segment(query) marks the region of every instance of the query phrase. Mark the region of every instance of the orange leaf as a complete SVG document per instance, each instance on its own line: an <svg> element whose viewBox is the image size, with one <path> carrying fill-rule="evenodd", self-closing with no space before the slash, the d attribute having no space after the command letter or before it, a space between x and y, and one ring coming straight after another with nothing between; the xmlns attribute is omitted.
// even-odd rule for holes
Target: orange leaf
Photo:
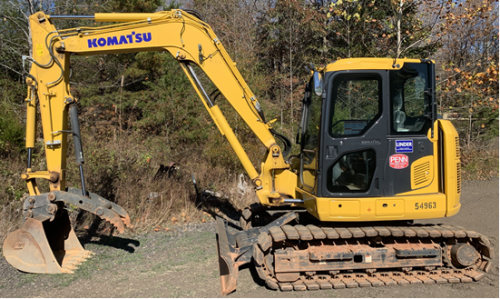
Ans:
<svg viewBox="0 0 500 299"><path fill-rule="evenodd" d="M157 232L160 230L157 228L155 228L154 231Z"/></svg>
<svg viewBox="0 0 500 299"><path fill-rule="evenodd" d="M456 88L456 90L460 93L462 91L461 88Z"/></svg>
<svg viewBox="0 0 500 299"><path fill-rule="evenodd" d="M175 217L172 217L171 220L174 224L176 222L179 220Z"/></svg>
<svg viewBox="0 0 500 299"><path fill-rule="evenodd" d="M206 223L206 220L204 219L201 220L202 223Z"/></svg>
<svg viewBox="0 0 500 299"><path fill-rule="evenodd" d="M184 212L182 212L181 215L182 217L186 217L186 213Z"/></svg>

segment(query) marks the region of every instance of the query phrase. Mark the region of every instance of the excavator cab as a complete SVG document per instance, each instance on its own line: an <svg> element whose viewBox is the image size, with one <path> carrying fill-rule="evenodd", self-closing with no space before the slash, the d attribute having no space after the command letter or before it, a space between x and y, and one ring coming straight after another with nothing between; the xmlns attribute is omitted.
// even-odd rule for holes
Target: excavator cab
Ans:
<svg viewBox="0 0 500 299"><path fill-rule="evenodd" d="M437 159L444 147L456 150L456 130L445 129L445 122L437 121L435 98L434 63L428 60L405 59L396 62L392 59L356 58L337 61L320 70L315 70L305 90L300 138L300 165L295 167L298 174L298 196L304 199L314 197L313 201L303 200L309 212L323 221L408 220L449 216L459 211L459 195L450 189L445 193L443 189L445 163L454 176L460 176L456 169L459 156L453 155ZM430 210L415 217L415 206L421 198L406 195L424 194L435 196ZM385 210L375 214L371 212L384 200Z"/></svg>
<svg viewBox="0 0 500 299"><path fill-rule="evenodd" d="M399 70L341 70L326 72L321 76L317 70L308 85L304 101L302 125L300 178L303 189L318 196L334 197L338 193L367 196L390 196L412 189L407 184L396 187L383 185L384 177L392 175L382 162L397 153L411 154L411 159L416 160L424 156L433 155L432 146L426 135L433 122L433 96L432 64L422 63L405 63ZM405 147L396 149L394 139L403 139L410 135L412 140L406 140ZM413 144L421 144L420 150L414 153ZM429 149L422 152L422 148Z"/></svg>
<svg viewBox="0 0 500 299"><path fill-rule="evenodd" d="M479 234L455 227L414 223L414 220L448 217L456 214L460 208L460 158L457 132L449 121L437 118L435 95L434 64L431 60L368 58L354 58L336 61L321 69L314 68L305 89L299 138L300 153L291 160L290 168L297 176L294 195L283 200L282 214L266 225L232 232L221 218L217 220L219 258L222 294L227 294L236 289L238 267L252 261L259 276L269 288L285 291L294 291L414 283L440 283L479 280L485 275L477 270L487 271L492 249L488 240ZM248 211L242 215L250 220Z"/></svg>

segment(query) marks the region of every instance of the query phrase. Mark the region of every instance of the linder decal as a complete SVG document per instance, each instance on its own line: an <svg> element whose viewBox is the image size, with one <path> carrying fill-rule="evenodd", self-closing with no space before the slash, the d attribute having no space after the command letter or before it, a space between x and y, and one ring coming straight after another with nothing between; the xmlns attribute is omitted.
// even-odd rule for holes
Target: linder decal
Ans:
<svg viewBox="0 0 500 299"><path fill-rule="evenodd" d="M395 154L391 156L390 157L389 161L390 163L390 167L396 169L402 169L406 168L409 164L409 159L407 155L401 154Z"/></svg>

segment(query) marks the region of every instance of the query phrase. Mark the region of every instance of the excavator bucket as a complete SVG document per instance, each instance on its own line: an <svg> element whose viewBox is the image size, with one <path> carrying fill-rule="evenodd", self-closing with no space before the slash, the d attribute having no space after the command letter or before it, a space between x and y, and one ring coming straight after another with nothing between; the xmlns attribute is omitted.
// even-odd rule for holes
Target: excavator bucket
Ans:
<svg viewBox="0 0 500 299"><path fill-rule="evenodd" d="M7 261L14 267L23 272L55 274L62 273L73 273L79 264L92 255L93 253L84 249L77 238L75 233L71 226L67 213L64 209L64 214L51 222L47 221L43 222L30 218L26 219L24 225L19 229L8 235L3 244L3 253Z"/></svg>
<svg viewBox="0 0 500 299"><path fill-rule="evenodd" d="M3 244L3 254L6 260L14 267L23 272L52 274L67 273L73 273L78 265L94 254L82 247L71 225L68 214L64 207L64 202L69 203L96 214L116 226L119 232L123 232L124 226L130 226L130 219L127 213L120 207L92 193L87 197L76 194L77 189L73 189L67 192L57 191L31 197L24 202L23 214L27 217L22 227L7 236Z"/></svg>

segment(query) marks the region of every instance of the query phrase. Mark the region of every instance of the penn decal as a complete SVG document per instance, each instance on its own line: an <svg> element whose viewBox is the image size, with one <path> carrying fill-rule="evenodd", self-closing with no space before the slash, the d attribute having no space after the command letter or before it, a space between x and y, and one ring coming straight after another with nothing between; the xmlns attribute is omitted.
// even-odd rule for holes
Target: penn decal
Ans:
<svg viewBox="0 0 500 299"><path fill-rule="evenodd" d="M113 46L125 44L129 44L147 42L151 42L152 38L151 32L143 33L137 33L133 32L128 35L114 36L103 38L88 39L88 48L96 48L108 46Z"/></svg>
<svg viewBox="0 0 500 299"><path fill-rule="evenodd" d="M389 158L389 164L391 168L396 169L403 169L409 166L409 159L407 155L403 154L394 154L396 155L391 155Z"/></svg>

